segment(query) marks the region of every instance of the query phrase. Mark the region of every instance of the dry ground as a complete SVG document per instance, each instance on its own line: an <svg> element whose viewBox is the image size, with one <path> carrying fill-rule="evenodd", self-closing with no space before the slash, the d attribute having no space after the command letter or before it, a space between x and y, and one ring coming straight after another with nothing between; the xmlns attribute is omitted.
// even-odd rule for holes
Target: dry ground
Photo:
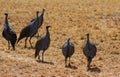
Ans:
<svg viewBox="0 0 120 77"><path fill-rule="evenodd" d="M49 24L53 27L50 29L51 37L51 44L49 48L45 53L45 61L47 61L47 63L37 63L34 57L34 49L30 49L29 46L30 46L28 42L28 48L23 47L24 43L23 39L17 46L16 44L16 49L15 51L9 50L7 48L7 41L3 38L1 34L0 35L0 77L120 77L120 1L118 0L0 0L0 31L2 31L4 22L4 13L7 12L9 13L9 21L10 23L17 33L18 37L19 36L20 30L28 24L33 17L35 17L35 13L38 9L40 11L44 8L46 9L44 19L45 17L45 20L42 26L39 30L39 34L42 35L45 31L45 26ZM91 40L94 41L97 46L98 51L96 56L93 60L92 64L91 64L93 68L93 72L87 72L86 69L86 59L82 52L82 47L84 43L85 39L85 33L89 31ZM64 58L60 49L63 43L69 36L75 45L75 53L72 57L71 60L72 66L75 68L65 68L64 65ZM32 40L33 45L34 45L37 39L35 36Z"/></svg>

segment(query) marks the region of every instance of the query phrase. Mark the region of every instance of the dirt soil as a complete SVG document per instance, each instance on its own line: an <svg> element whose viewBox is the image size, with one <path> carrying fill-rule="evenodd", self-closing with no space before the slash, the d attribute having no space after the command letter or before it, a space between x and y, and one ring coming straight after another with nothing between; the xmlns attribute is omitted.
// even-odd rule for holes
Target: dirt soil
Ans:
<svg viewBox="0 0 120 77"><path fill-rule="evenodd" d="M42 26L39 30L39 34L40 36L44 34L46 25L50 25L53 27L50 29L51 39L51 43L49 48L45 53L45 63L37 62L35 58L34 57L35 50L30 48L29 41L27 44L27 48L24 48L24 40L26 39L21 40L17 45L16 43L16 50L14 51L11 49L8 50L8 46L7 41L3 38L1 32L0 35L0 77L120 77L120 1L118 0L0 0L0 30L2 33L5 16L4 18L4 13L7 12L9 13L9 22L16 32L18 37L22 28L23 28L29 23L31 19L35 17L36 11L38 10L41 12L44 7L45 9L44 22ZM96 44L97 48L97 54L94 58L91 64L91 66L93 70L92 72L87 72L86 67L87 61L85 56L83 55L82 48L85 42L86 36L85 38L85 33L90 33L90 40L92 41ZM71 59L72 68L65 68L64 59L64 58L62 54L61 47L64 42L67 38L71 38L71 41L74 43L75 47L75 52ZM37 38L36 36L32 38L32 44L35 45Z"/></svg>

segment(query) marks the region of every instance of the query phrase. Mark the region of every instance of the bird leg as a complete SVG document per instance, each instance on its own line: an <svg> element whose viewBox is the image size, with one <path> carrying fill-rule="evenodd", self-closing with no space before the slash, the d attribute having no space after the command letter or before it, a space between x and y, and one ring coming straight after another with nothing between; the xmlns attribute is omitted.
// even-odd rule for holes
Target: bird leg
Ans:
<svg viewBox="0 0 120 77"><path fill-rule="evenodd" d="M14 51L15 49L15 45L13 41L11 41L11 44L13 48Z"/></svg>
<svg viewBox="0 0 120 77"><path fill-rule="evenodd" d="M44 50L42 53L42 62L44 62Z"/></svg>
<svg viewBox="0 0 120 77"><path fill-rule="evenodd" d="M33 47L31 41L32 36L31 38L30 36L29 42L31 46L32 49Z"/></svg>
<svg viewBox="0 0 120 77"><path fill-rule="evenodd" d="M67 67L67 58L65 58L65 67Z"/></svg>
<svg viewBox="0 0 120 77"><path fill-rule="evenodd" d="M89 57L88 59L87 70L88 72L90 69L90 65L92 60L93 59Z"/></svg>
<svg viewBox="0 0 120 77"><path fill-rule="evenodd" d="M40 60L40 55L38 55L38 60Z"/></svg>
<svg viewBox="0 0 120 77"><path fill-rule="evenodd" d="M27 36L25 40L25 44L24 48L26 48L27 41L28 37Z"/></svg>
<svg viewBox="0 0 120 77"><path fill-rule="evenodd" d="M10 48L10 42L8 40L8 51Z"/></svg>
<svg viewBox="0 0 120 77"><path fill-rule="evenodd" d="M13 46L13 50L15 50L15 46Z"/></svg>
<svg viewBox="0 0 120 77"><path fill-rule="evenodd" d="M69 58L69 65L67 66L71 67L70 60L70 56Z"/></svg>

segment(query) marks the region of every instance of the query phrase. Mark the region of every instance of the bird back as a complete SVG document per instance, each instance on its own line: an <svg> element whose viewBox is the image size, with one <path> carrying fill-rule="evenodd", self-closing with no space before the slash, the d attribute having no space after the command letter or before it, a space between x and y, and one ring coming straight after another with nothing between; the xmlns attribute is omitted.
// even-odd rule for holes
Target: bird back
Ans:
<svg viewBox="0 0 120 77"><path fill-rule="evenodd" d="M68 41L67 41L63 44L62 48L62 52L65 57L71 57L73 55L74 51L74 44L73 43L69 41L69 44Z"/></svg>
<svg viewBox="0 0 120 77"><path fill-rule="evenodd" d="M36 20L31 22L25 27L21 30L20 35L18 39L18 42L25 37L27 37L34 36L37 32L37 26L36 25L38 24L37 19Z"/></svg>
<svg viewBox="0 0 120 77"><path fill-rule="evenodd" d="M96 54L97 49L94 43L89 41L90 42L86 42L85 46L83 48L83 52L86 57L90 57L93 58Z"/></svg>
<svg viewBox="0 0 120 77"><path fill-rule="evenodd" d="M50 43L50 36L49 36L46 34L42 35L44 36L39 37L36 43L35 47L40 49L41 50L45 50L49 47Z"/></svg>

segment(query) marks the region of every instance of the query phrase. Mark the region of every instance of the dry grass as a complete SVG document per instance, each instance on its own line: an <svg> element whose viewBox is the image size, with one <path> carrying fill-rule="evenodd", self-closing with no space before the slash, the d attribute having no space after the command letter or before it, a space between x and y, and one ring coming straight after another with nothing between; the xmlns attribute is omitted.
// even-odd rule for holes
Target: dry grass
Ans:
<svg viewBox="0 0 120 77"><path fill-rule="evenodd" d="M9 21L17 33L18 37L21 29L28 24L31 19L35 16L35 12L40 9L40 11L44 8L46 9L45 14L45 20L43 25L41 29L39 29L39 34L42 35L45 31L45 26L49 24L53 27L50 29L51 37L51 44L49 48L45 53L45 60L48 62L53 62L51 63L46 63L44 64L36 62L34 56L34 50L28 48L24 49L23 47L24 43L24 40L19 43L19 45L16 45L16 51L8 50L7 47L7 41L3 38L1 34L0 35L1 39L0 40L0 76L3 77L120 77L120 1L118 0L68 0L16 0L0 0L0 29L2 32L4 21L4 13L7 12L9 13ZM95 42L97 46L98 49L97 56L93 59L92 66L96 68L94 68L94 72L87 72L86 69L86 59L82 52L82 47L84 43L85 39L85 33L89 31L91 40ZM77 68L75 69L65 68L64 65L64 58L62 55L61 49L60 48L63 43L69 36L75 44L75 54L71 57L72 65ZM32 39L33 45L34 45L37 39L35 37ZM29 42L28 45L29 47Z"/></svg>

